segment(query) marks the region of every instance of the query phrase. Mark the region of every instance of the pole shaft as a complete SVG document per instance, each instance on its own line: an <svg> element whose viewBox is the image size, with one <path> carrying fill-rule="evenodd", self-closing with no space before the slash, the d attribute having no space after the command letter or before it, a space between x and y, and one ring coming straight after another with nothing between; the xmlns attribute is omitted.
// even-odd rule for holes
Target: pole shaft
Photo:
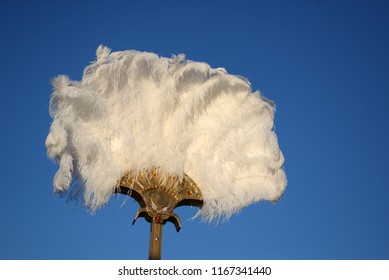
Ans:
<svg viewBox="0 0 389 280"><path fill-rule="evenodd" d="M151 223L150 238L149 259L150 260L160 260L161 258L162 237L162 223L159 223L153 220Z"/></svg>

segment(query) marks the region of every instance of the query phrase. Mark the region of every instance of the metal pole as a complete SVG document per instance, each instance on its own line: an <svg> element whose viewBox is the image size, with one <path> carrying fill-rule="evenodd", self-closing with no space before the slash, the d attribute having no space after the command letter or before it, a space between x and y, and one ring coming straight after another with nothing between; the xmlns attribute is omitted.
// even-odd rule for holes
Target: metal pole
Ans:
<svg viewBox="0 0 389 280"><path fill-rule="evenodd" d="M153 219L152 223L151 221L150 239L149 256L149 260L160 260L161 258L162 237L162 223L158 222Z"/></svg>

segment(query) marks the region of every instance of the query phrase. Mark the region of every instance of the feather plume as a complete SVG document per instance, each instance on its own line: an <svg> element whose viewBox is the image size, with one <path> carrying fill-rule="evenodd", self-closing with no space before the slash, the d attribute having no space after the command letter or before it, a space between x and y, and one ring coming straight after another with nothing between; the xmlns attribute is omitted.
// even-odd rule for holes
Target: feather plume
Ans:
<svg viewBox="0 0 389 280"><path fill-rule="evenodd" d="M152 53L131 50L115 52L104 46L99 46L96 52L97 60L85 68L82 81L71 81L67 76L58 76L52 82L54 89L50 102L50 111L53 121L46 142L49 157L60 165L54 179L54 190L83 200L85 206L93 212L107 204L121 177L127 172L142 172L157 167L163 173L183 178L185 172L200 186L205 202L198 214L208 221L218 220L222 217L227 218L252 203L262 200L277 201L284 192L287 181L283 168L284 158L279 148L277 138L273 128L275 106L258 91L252 93L250 83L242 77L229 74L222 68L213 69L207 64L187 60L183 54L167 59Z"/></svg>

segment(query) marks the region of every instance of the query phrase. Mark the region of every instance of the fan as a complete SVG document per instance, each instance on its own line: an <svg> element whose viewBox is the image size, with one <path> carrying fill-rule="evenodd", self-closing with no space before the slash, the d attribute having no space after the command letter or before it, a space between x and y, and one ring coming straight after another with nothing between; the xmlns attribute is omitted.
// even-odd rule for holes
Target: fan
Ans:
<svg viewBox="0 0 389 280"><path fill-rule="evenodd" d="M85 68L82 81L72 81L66 76L58 76L53 81L54 90L50 102L50 113L53 119L46 143L49 158L59 163L59 169L54 178L54 191L65 194L71 199L81 199L86 207L94 212L108 203L113 193L119 192L131 195L142 205L137 215L152 220L159 219L163 222L171 219L174 207L187 204L201 207L197 215L210 222L228 218L250 204L262 200L277 201L283 194L287 181L283 168L284 158L279 148L277 138L273 128L275 105L258 92L252 92L250 84L244 77L228 74L224 68L213 69L208 64L187 60L183 54L167 58L151 53L131 50L114 52L103 46L98 46L96 61ZM161 212L164 207L169 209L164 217ZM179 229L179 220L174 223Z"/></svg>

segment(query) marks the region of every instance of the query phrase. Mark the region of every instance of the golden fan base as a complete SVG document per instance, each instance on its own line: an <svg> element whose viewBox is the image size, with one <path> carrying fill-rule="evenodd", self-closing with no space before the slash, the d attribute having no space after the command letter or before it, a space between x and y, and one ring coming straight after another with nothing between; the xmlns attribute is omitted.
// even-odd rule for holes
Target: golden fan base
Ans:
<svg viewBox="0 0 389 280"><path fill-rule="evenodd" d="M162 225L169 221L175 225L177 232L181 229L181 223L179 217L173 212L175 208L185 205L200 207L203 205L203 196L201 191L197 184L185 173L182 179L175 176L167 176L161 173L156 167L148 171L139 173L133 176L131 172L126 173L121 179L115 192L128 195L132 197L139 203L140 207L133 221L133 225L138 217L144 217L147 221L151 223L150 244L149 259L160 259L161 252L162 230Z"/></svg>

